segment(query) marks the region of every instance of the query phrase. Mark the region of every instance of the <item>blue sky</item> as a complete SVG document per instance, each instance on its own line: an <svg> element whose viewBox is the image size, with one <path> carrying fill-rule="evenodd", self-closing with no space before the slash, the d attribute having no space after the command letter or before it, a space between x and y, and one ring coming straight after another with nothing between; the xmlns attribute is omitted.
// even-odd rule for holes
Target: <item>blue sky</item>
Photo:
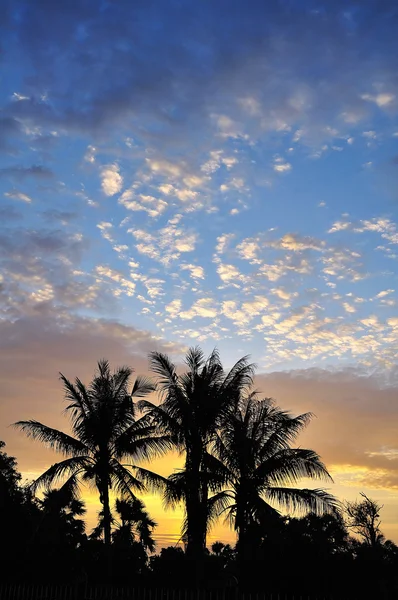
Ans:
<svg viewBox="0 0 398 600"><path fill-rule="evenodd" d="M307 2L290 0L270 1L74 1L6 1L2 3L0 148L1 250L0 325L5 387L20 409L26 405L10 378L25 368L25 385L53 378L62 366L92 370L94 354L136 361L145 368L146 351L158 347L178 358L188 345L201 344L207 351L217 345L227 365L248 352L263 373L323 373L344 372L356 377L377 377L378 389L397 383L398 138L397 3L384 0ZM382 414L374 448L362 447L362 457L390 452L384 468L398 480L398 470L383 434L387 411ZM39 363L53 366L45 376ZM47 415L45 402L39 409Z"/></svg>

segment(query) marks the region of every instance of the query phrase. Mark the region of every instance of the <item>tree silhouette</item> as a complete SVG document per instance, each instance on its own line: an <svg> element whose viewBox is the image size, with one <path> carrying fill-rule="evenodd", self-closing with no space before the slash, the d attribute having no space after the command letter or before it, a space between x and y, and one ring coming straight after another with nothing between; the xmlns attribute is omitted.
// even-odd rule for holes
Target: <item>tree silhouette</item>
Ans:
<svg viewBox="0 0 398 600"><path fill-rule="evenodd" d="M0 440L0 527L2 543L4 550L0 563L1 575L1 580L14 579L17 575L20 581L29 572L30 564L28 553L28 548L40 519L40 510L33 498L31 493L25 486L21 485L22 477L18 470L16 459L5 452L5 443Z"/></svg>
<svg viewBox="0 0 398 600"><path fill-rule="evenodd" d="M67 458L49 467L32 485L33 491L42 486L49 486L60 480L65 480L60 491L68 491L75 492L81 482L90 484L97 488L103 509L103 528L105 545L109 547L111 540L111 515L109 497L110 489L135 498L134 492L145 490L144 478L149 475L153 481L159 476L135 465L125 464L126 460L140 461L165 452L170 446L170 438L166 435L157 435L156 426L151 423L148 416L137 417L137 408L133 398L142 398L153 390L152 384L144 378L137 377L131 390L129 384L133 370L128 367L120 367L112 373L108 361L100 360L92 383L87 388L77 377L74 384L61 374L67 404L66 411L70 417L73 436L33 420L21 421L14 424L32 438L47 444L53 449L63 454Z"/></svg>
<svg viewBox="0 0 398 600"><path fill-rule="evenodd" d="M140 406L153 421L166 435L170 435L177 450L185 454L185 470L170 478L172 484L166 492L168 499L174 501L183 500L185 504L186 520L183 528L187 541L187 555L199 561L205 550L208 515L207 507L209 488L209 474L206 463L206 455L208 448L230 407L252 384L254 368L245 357L238 361L227 374L224 370L218 352L214 350L206 360L200 348L191 348L184 359L189 371L179 376L175 366L166 355L155 352L150 354L152 370L156 373L158 388L162 400L159 406L147 401L141 401Z"/></svg>
<svg viewBox="0 0 398 600"><path fill-rule="evenodd" d="M116 526L112 534L112 538L114 543L121 547L128 548L138 541L144 549L153 552L156 545L152 536L153 531L157 524L150 517L146 510L143 502L137 498L126 496L125 497L116 499L114 512L118 515L112 517L112 524ZM99 515L99 524L94 530L91 536L94 539L99 539L103 526L104 514L102 510Z"/></svg>
<svg viewBox="0 0 398 600"><path fill-rule="evenodd" d="M371 548L374 549L382 544L385 538L380 529L381 524L380 515L380 511L384 506L369 498L364 493L360 493L363 498L361 502L355 501L346 503L345 507L347 519L347 526L360 536L365 544Z"/></svg>
<svg viewBox="0 0 398 600"><path fill-rule="evenodd" d="M209 515L216 516L224 513L237 530L238 536L237 550L240 563L249 561L258 540L257 534L261 528L265 529L278 525L279 513L272 505L276 504L289 511L311 511L319 514L334 511L337 503L334 497L322 489L300 489L295 487L301 478L331 480L329 473L317 454L311 450L290 447L298 435L312 417L308 413L294 417L275 406L269 399L257 400L254 393L238 402L231 409L222 427L218 432L212 447L213 454L207 454L208 466L217 477L212 481L222 487L228 486L209 498Z"/></svg>

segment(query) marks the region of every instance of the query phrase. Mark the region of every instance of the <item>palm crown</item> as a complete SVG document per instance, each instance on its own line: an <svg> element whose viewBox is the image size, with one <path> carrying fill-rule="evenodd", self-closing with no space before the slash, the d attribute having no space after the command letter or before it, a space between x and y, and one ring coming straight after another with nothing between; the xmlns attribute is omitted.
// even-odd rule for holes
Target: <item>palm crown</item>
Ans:
<svg viewBox="0 0 398 600"><path fill-rule="evenodd" d="M336 504L334 497L321 489L302 489L295 487L301 478L331 480L329 473L317 453L311 450L291 447L297 436L310 420L311 414L307 413L294 417L275 406L270 399L259 400L252 393L233 407L213 443L208 459L213 475L213 488L220 490L209 499L209 518L215 517L223 513L232 521L238 533L238 544L243 552L243 547L254 540L247 539L257 525L266 526L280 513L272 506L276 503L287 510L302 510L323 513L335 510Z"/></svg>
<svg viewBox="0 0 398 600"><path fill-rule="evenodd" d="M185 497L187 553L198 557L203 552L206 540L208 492L209 488L205 465L207 449L218 429L222 424L230 406L252 385L254 366L249 363L246 357L237 362L229 372L225 372L217 351L213 351L206 360L200 348L190 348L185 359L188 371L178 376L175 366L165 354L151 353L151 365L158 378L157 382L162 401L159 406L145 400L140 402L140 406L165 435L169 435L178 451L185 452L184 488L181 494L175 478L170 479L166 493L176 494L177 497Z"/></svg>
<svg viewBox="0 0 398 600"><path fill-rule="evenodd" d="M113 374L106 359L98 362L97 372L88 388L77 378L73 384L65 376L61 374L65 392L65 398L68 403L66 411L71 419L72 436L34 420L20 421L15 424L29 436L47 444L53 449L63 454L66 458L50 467L32 485L34 490L41 486L48 486L60 479L64 480L63 487L76 491L81 481L98 488L104 514L104 536L107 546L111 540L111 517L109 503L109 489L134 497L134 491L141 491L145 489L144 480L149 473L153 478L157 476L133 464L124 464L125 460L139 461L164 452L170 447L170 438L166 435L157 435L156 428L147 416L137 417L137 409L133 398L142 398L154 389L152 384L144 378L137 377L130 392L129 383L133 370L128 367L118 368Z"/></svg>

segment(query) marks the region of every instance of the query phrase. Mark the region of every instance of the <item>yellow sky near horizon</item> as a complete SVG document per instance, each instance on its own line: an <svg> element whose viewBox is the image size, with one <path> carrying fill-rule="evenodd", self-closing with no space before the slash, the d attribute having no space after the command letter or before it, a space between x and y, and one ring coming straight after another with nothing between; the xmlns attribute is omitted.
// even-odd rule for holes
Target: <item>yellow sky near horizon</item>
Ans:
<svg viewBox="0 0 398 600"><path fill-rule="evenodd" d="M150 515L158 523L154 533L157 544L157 552L165 546L181 544L181 524L183 517L183 507L181 506L175 509L165 508L160 494L147 493L139 495ZM324 486L341 501L360 499L358 491L358 483L369 471L365 468L359 469L350 465L329 465L329 470L334 480L334 484L328 484ZM382 530L386 537L398 544L398 527L397 518L398 492L385 489L378 489L377 492L371 488L361 487L362 491L379 502L383 507L381 512ZM85 487L81 487L81 496L85 503L87 511L85 518L88 533L96 525L98 512L101 508L96 491ZM216 541L232 544L237 540L234 530L221 517L208 534L207 543L209 547ZM174 453L155 460L151 464L145 463L145 468L149 468L162 475L166 476L174 470L182 466L183 459ZM40 472L23 472L23 478L31 480L38 476ZM301 487L321 487L321 483L314 486L314 482L303 480ZM114 503L115 495L111 493L111 499Z"/></svg>

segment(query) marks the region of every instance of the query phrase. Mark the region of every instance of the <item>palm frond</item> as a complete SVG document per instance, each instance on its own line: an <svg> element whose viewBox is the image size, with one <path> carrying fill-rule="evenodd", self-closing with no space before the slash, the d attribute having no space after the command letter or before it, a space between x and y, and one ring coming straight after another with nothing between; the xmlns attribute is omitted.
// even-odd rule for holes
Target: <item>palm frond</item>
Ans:
<svg viewBox="0 0 398 600"><path fill-rule="evenodd" d="M80 468L71 475L63 484L58 490L61 494L65 494L66 496L70 498L70 503L74 502L73 506L73 510L74 514L79 515L83 515L86 511L84 503L80 500L78 500L79 484L79 475L83 472L84 468Z"/></svg>
<svg viewBox="0 0 398 600"><path fill-rule="evenodd" d="M139 461L146 460L150 460L163 455L173 447L173 441L170 435L153 436L149 435L149 436L136 439L123 438L123 440L118 439L118 442L116 446L116 456L129 456L133 459Z"/></svg>
<svg viewBox="0 0 398 600"><path fill-rule="evenodd" d="M141 467L135 466L130 466L133 470L138 481L139 481L146 487L144 488L153 492L157 492L165 488L168 484L168 479L147 469Z"/></svg>
<svg viewBox="0 0 398 600"><path fill-rule="evenodd" d="M155 391L156 385L148 378L140 376L137 376L135 380L131 394L132 397L143 397Z"/></svg>
<svg viewBox="0 0 398 600"><path fill-rule="evenodd" d="M296 439L298 435L308 424L312 417L312 413L305 413L296 417L292 417L287 413L278 410L277 414L271 417L265 425L269 427L268 437L264 435L265 431L261 433L264 441L259 452L259 459L262 460L267 457L271 457L278 451L284 449L288 449Z"/></svg>
<svg viewBox="0 0 398 600"><path fill-rule="evenodd" d="M87 456L81 456L79 457L72 457L53 465L37 478L30 486L34 493L39 487L48 487L67 476L74 475L83 471L90 465L91 458Z"/></svg>
<svg viewBox="0 0 398 600"><path fill-rule="evenodd" d="M288 511L301 514L311 512L320 515L327 513L335 513L339 508L340 503L333 495L322 489L303 489L279 487L268 487L264 494L270 501L278 503L283 508Z"/></svg>
<svg viewBox="0 0 398 600"><path fill-rule="evenodd" d="M264 478L272 485L289 485L294 484L302 478L320 479L332 481L331 477L319 456L315 451L304 449L297 449L285 448L276 453L271 457L262 462L257 468L254 475L259 480Z"/></svg>
<svg viewBox="0 0 398 600"><path fill-rule="evenodd" d="M221 515L222 515L229 510L234 502L234 496L232 492L228 490L224 490L208 498L207 507L207 531L209 532Z"/></svg>
<svg viewBox="0 0 398 600"><path fill-rule="evenodd" d="M120 395L124 396L126 394L130 378L134 371L135 370L128 366L123 366L116 369L114 373L112 374L111 379L113 386L114 390L114 394L117 398Z"/></svg>
<svg viewBox="0 0 398 600"><path fill-rule="evenodd" d="M77 377L74 385L61 373L60 373L60 378L63 383L65 398L69 403L64 412L70 411L71 419L73 426L80 424L87 416L90 411L90 404L87 390L82 382Z"/></svg>
<svg viewBox="0 0 398 600"><path fill-rule="evenodd" d="M197 374L203 365L205 361L203 352L200 347L196 346L197 347L191 347L187 352L185 358L185 362L189 369L193 374Z"/></svg>
<svg viewBox="0 0 398 600"><path fill-rule="evenodd" d="M65 455L83 456L89 452L89 448L81 441L76 439L69 435L56 429L47 426L35 420L29 420L27 421L19 421L13 424L27 435L27 436L44 443L54 450Z"/></svg>
<svg viewBox="0 0 398 600"><path fill-rule="evenodd" d="M100 378L105 379L110 379L111 377L110 365L108 360L104 358L99 360L97 364L98 374Z"/></svg>
<svg viewBox="0 0 398 600"><path fill-rule="evenodd" d="M181 449L183 444L183 437L184 433L179 419L176 419L173 414L169 414L169 407L164 404L158 406L147 400L142 400L138 402L139 410L143 412L150 419L152 423L161 434L171 435L174 445Z"/></svg>
<svg viewBox="0 0 398 600"><path fill-rule="evenodd" d="M186 474L185 470L181 470L174 473L169 476L166 481L166 484L163 489L163 504L165 508L170 508L175 509L178 505L186 496L187 483L186 482Z"/></svg>
<svg viewBox="0 0 398 600"><path fill-rule="evenodd" d="M222 387L222 391L234 389L238 389L242 392L252 386L254 374L257 365L248 362L250 357L247 355L238 360L228 373L224 380Z"/></svg>
<svg viewBox="0 0 398 600"><path fill-rule="evenodd" d="M226 485L233 481L233 475L224 462L212 454L207 452L204 456L203 463L203 467L206 473L209 482L209 486L213 491L220 490Z"/></svg>
<svg viewBox="0 0 398 600"><path fill-rule="evenodd" d="M177 377L175 365L171 362L167 355L157 352L150 352L149 357L151 370L159 376L158 382L158 386L161 392L167 392L171 386L175 385L177 381Z"/></svg>
<svg viewBox="0 0 398 600"><path fill-rule="evenodd" d="M114 489L120 492L131 496L135 498L134 491L143 492L146 490L145 485L130 472L126 466L122 465L114 459L110 461L110 473Z"/></svg>

